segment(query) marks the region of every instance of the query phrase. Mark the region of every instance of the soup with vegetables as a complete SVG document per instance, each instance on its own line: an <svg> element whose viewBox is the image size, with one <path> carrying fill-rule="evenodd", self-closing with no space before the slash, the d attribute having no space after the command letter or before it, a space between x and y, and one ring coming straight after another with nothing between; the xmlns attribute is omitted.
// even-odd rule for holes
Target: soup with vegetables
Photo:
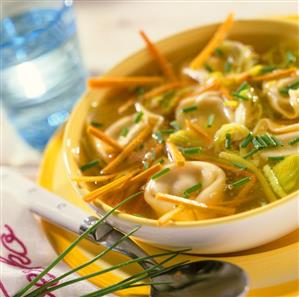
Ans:
<svg viewBox="0 0 299 297"><path fill-rule="evenodd" d="M263 52L257 52L251 45L226 38L234 21L231 14L198 54L178 67L173 66L142 31L141 35L161 71L142 76L90 78L89 88L109 88L110 94L86 123L86 130L81 142L79 164L83 176L72 178L90 191L83 197L85 201L98 205L99 200L113 207L128 196L140 191L140 195L122 207L121 211L134 215L158 220L161 225L172 221L201 220L231 215L265 205L297 191L299 187L299 50L292 45L280 44Z"/></svg>

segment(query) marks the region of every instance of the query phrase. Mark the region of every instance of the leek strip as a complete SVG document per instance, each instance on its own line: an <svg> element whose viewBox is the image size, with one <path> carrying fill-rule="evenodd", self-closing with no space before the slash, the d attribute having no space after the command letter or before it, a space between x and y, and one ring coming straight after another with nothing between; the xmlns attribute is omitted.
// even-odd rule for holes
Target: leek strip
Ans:
<svg viewBox="0 0 299 297"><path fill-rule="evenodd" d="M227 152L220 152L219 157L227 160L233 162L237 162L244 165L245 166L255 174L261 185L263 189L267 199L270 202L277 200L277 199L263 174L253 163L247 160L245 160L241 157L233 153Z"/></svg>
<svg viewBox="0 0 299 297"><path fill-rule="evenodd" d="M265 175L270 183L270 186L271 184L273 190L278 196L283 197L287 195L287 194L280 185L278 180L276 176L268 164L263 167L263 171Z"/></svg>

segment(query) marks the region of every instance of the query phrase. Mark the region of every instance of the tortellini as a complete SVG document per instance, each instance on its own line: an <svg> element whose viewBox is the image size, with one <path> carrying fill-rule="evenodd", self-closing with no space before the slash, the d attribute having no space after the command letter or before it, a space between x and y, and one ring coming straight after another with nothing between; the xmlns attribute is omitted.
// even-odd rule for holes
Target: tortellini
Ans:
<svg viewBox="0 0 299 297"><path fill-rule="evenodd" d="M284 78L276 81L270 81L263 84L263 89L267 97L271 107L278 113L282 116L287 119L297 119L299 116L299 88L295 89L289 88L287 87L296 82L299 84L299 71L296 75L288 78Z"/></svg>
<svg viewBox="0 0 299 297"><path fill-rule="evenodd" d="M258 101L247 100L249 101L241 101L235 111L235 117L234 121L239 124L244 125L250 128L252 128L253 124L257 122L260 118L262 115L262 107Z"/></svg>
<svg viewBox="0 0 299 297"><path fill-rule="evenodd" d="M299 149L299 143L292 145L288 145L288 143L297 137L299 137L299 124L282 125L274 122L268 119L261 119L257 124L253 132L255 135L259 135L263 134L267 132L276 137L283 145L283 146L265 150L266 151L261 151L260 156L265 159L269 157L282 156L286 156L298 153Z"/></svg>
<svg viewBox="0 0 299 297"><path fill-rule="evenodd" d="M225 40L219 48L219 49L223 54L218 58L224 57L226 61L230 61L232 65L231 72L235 72L239 73L248 70L253 67L256 62L257 58L256 54L253 49L249 46L237 41ZM216 61L213 63L212 58L217 59L213 55L210 59L211 66L216 68L220 71L228 72L224 63L224 66L222 60L222 65L217 64L213 65L218 62Z"/></svg>
<svg viewBox="0 0 299 297"><path fill-rule="evenodd" d="M206 92L198 96L186 98L185 100L181 101L176 110L176 119L182 128L186 126L185 121L188 119L199 124L200 126L204 128L207 133L213 136L216 131L224 124L232 121L233 115L230 109L225 107L220 92L210 91L212 92ZM210 120L212 117L212 121Z"/></svg>
<svg viewBox="0 0 299 297"><path fill-rule="evenodd" d="M160 127L163 122L163 117L147 110L140 104L136 104L135 109L136 107L136 113L131 115L126 116L121 118L115 122L105 130L106 134L117 141L123 148L129 143L144 129L146 125L150 124L150 125L154 126L153 132ZM101 142L95 139L96 143L96 148L100 155L105 161L109 161L109 156L106 149Z"/></svg>
<svg viewBox="0 0 299 297"><path fill-rule="evenodd" d="M222 169L215 165L210 163L198 161L187 161L183 167L179 167L174 164L169 164L164 166L170 168L170 171L157 179L152 179L146 184L145 191L145 200L154 210L159 217L171 210L174 206L174 204L167 202L158 200L154 197L158 193L164 193L182 197L184 197L184 191L198 183L202 185L199 193L196 194L195 200L205 203L216 203L222 200L226 184L225 183L225 174ZM175 220L188 220L193 219L192 212L184 211L184 212L176 215ZM201 213L203 218L207 214Z"/></svg>

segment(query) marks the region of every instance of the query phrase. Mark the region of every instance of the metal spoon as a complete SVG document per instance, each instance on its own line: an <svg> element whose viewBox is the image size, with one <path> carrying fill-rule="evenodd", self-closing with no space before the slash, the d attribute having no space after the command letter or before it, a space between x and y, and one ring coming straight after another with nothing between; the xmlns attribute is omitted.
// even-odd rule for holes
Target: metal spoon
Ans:
<svg viewBox="0 0 299 297"><path fill-rule="evenodd" d="M244 295L248 289L248 279L245 272L239 267L233 264L221 261L210 260L206 260L178 266L174 269L158 276L154 278L154 282L165 282L170 283L151 287L150 297L239 297ZM12 190L16 195L20 195L26 199L29 207L32 211L54 223L76 233L81 233L95 223L99 219L86 214L84 211L63 199L47 191L21 176L13 171L4 168L1 172L1 179L4 184ZM110 247L117 241L125 235L107 223L99 224L97 229L90 234L90 239L106 247ZM132 258L136 258L148 256L138 245L128 238L112 249ZM150 268L157 264L153 259L149 261L140 262L143 268Z"/></svg>
<svg viewBox="0 0 299 297"><path fill-rule="evenodd" d="M197 261L179 266L167 273L154 278L153 281L158 282L169 282L170 284L151 287L150 297L236 297L242 296L247 292L248 286L248 279L246 273L239 267L228 262L212 260L207 260L203 261ZM117 230L107 223L102 223L94 232L90 234L90 238L94 241L106 247L111 247L114 243L122 238L124 234ZM149 256L134 242L128 238L113 249L131 258L136 258ZM87 217L79 229L83 232L96 222L98 219L94 217ZM151 261L139 262L145 270L157 264L152 258Z"/></svg>

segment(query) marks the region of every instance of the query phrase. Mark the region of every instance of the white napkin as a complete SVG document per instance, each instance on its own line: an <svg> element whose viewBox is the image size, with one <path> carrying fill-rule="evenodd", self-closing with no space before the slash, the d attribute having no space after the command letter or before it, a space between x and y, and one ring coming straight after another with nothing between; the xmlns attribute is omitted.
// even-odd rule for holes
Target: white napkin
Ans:
<svg viewBox="0 0 299 297"><path fill-rule="evenodd" d="M1 179L1 201L0 210L1 208L0 231L0 296L7 297L12 297L19 289L24 287L31 280L45 267L55 259L56 255L43 232L37 218L35 218L23 201L21 197L14 194L13 188L19 185L9 183L7 181L4 185ZM97 288L90 283L85 281L73 285L69 287L67 286L44 296L51 297L76 297L96 290ZM62 261L36 285L39 286L69 270L69 269ZM79 277L75 274L69 278Z"/></svg>

